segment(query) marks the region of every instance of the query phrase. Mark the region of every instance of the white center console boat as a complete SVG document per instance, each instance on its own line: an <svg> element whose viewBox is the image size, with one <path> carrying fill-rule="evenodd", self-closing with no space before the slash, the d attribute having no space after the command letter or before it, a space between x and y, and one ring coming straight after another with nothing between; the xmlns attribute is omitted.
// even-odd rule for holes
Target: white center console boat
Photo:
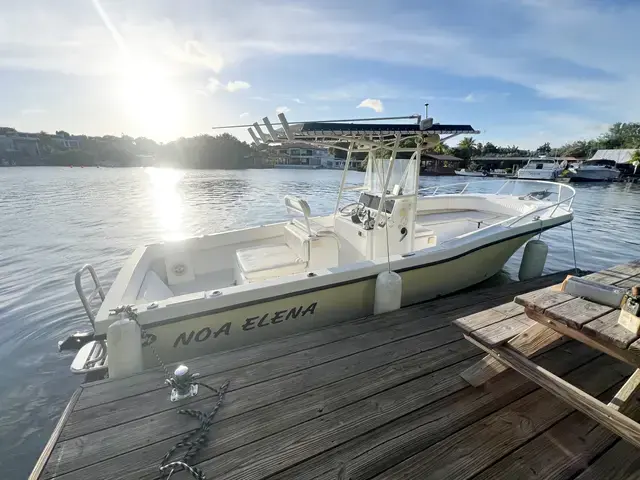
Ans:
<svg viewBox="0 0 640 480"><path fill-rule="evenodd" d="M333 214L314 216L312 191L306 199L292 196L283 197L283 205L292 217L279 223L139 247L126 262L106 295L98 284L92 296L104 298L95 316L78 273L77 287L94 328L94 341L86 344L78 354L71 369L79 374L108 368L108 327L123 316L115 308L123 304L134 307L139 325L144 329L143 360L145 369L157 365L151 346L165 362L178 361L213 352L246 345L372 314L376 276L390 268L402 277L402 306L445 295L477 283L496 274L518 248L537 233L572 221L573 189L565 185L545 182L485 181L419 189L419 171L422 152L455 135L474 133L472 126L434 124L431 118L408 124L365 124L316 122L292 125L280 114L282 129L275 130L265 117L266 133L258 126L251 134L262 149L298 142L346 149L346 160ZM348 188L345 178L355 152L368 153L367 171L362 185ZM404 140L412 140L412 147L400 147Z"/></svg>

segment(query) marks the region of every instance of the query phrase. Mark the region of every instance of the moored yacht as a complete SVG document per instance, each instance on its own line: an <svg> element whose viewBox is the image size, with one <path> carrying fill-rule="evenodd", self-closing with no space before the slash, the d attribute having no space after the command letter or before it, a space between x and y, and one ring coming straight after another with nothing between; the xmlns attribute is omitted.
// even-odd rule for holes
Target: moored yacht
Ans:
<svg viewBox="0 0 640 480"><path fill-rule="evenodd" d="M584 161L569 169L568 177L570 182L583 182L606 181L612 181L617 179L621 173L617 167L616 160L598 159Z"/></svg>
<svg viewBox="0 0 640 480"><path fill-rule="evenodd" d="M227 350L373 313L376 276L385 271L396 271L402 278L402 306L423 301L471 286L496 274L519 247L540 232L572 221L573 190L569 186L545 182L491 181L419 188L421 154L455 135L477 133L471 126L435 124L431 118L419 118L413 123L368 123L314 122L290 124L282 113L278 130L264 117L265 132L255 123L256 132L250 130L258 148L275 148L295 142L346 149L346 159L333 213L315 216L313 197L284 196L282 206L291 216L284 222L139 247L126 262L106 295L95 275L96 288L88 298L81 285L83 271L94 271L87 265L76 275L76 285L94 330L93 340L82 347L71 366L76 374L107 369L109 346L108 327L127 313L118 306L127 305L143 331L143 361L145 368L156 366L158 355L164 362L179 361L215 351ZM367 169L362 185L349 186L346 181L352 157L364 151L367 155ZM91 298L103 299L96 314L91 310Z"/></svg>
<svg viewBox="0 0 640 480"><path fill-rule="evenodd" d="M517 171L517 179L546 180L553 181L560 175L563 170L563 166L554 158L534 158L529 160L525 166Z"/></svg>

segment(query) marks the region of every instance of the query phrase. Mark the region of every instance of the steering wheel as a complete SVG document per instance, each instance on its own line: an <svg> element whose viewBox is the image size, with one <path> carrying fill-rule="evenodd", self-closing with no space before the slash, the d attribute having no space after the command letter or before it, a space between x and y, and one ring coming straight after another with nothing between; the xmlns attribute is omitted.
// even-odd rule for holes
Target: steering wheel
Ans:
<svg viewBox="0 0 640 480"><path fill-rule="evenodd" d="M364 211L364 205L360 202L355 202L348 204L340 208L339 208L338 212L343 216L348 217L352 216L355 214L359 214L363 209ZM357 207L347 211L348 207L352 207L355 206Z"/></svg>

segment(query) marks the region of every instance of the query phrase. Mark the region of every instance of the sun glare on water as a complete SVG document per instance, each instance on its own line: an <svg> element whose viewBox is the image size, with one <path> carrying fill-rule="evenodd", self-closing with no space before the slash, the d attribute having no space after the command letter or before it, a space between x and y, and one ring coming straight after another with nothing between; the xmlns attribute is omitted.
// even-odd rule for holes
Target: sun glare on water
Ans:
<svg viewBox="0 0 640 480"><path fill-rule="evenodd" d="M186 236L182 229L183 211L183 201L178 188L179 183L185 174L181 171L169 168L161 168L149 167L144 169L149 178L149 192L153 206L153 212L163 233L163 240L169 241L182 239Z"/></svg>

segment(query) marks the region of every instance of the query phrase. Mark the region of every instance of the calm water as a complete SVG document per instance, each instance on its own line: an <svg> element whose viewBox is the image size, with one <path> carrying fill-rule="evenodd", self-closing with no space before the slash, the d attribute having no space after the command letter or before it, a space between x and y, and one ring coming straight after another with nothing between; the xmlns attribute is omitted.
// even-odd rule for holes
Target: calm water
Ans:
<svg viewBox="0 0 640 480"><path fill-rule="evenodd" d="M86 262L92 263L107 287L111 284L123 262L137 245L277 221L287 217L281 198L287 193L307 197L314 213L323 214L332 212L340 179L339 171L257 170L235 171L172 171L133 169L57 168L1 168L0 173L0 471L3 479L26 478L72 392L81 381L67 370L73 355L57 353L56 342L76 330L88 328L88 323L74 289L73 278L76 269ZM574 227L578 267L595 270L640 256L640 241L637 228L640 186L625 184L578 184ZM546 271L558 271L573 266L570 229L561 227L542 234L550 247ZM423 177L422 185L458 182L459 178L449 177L437 178ZM520 258L516 254L505 270L512 275L517 272ZM349 181L360 184L363 174L350 171Z"/></svg>

